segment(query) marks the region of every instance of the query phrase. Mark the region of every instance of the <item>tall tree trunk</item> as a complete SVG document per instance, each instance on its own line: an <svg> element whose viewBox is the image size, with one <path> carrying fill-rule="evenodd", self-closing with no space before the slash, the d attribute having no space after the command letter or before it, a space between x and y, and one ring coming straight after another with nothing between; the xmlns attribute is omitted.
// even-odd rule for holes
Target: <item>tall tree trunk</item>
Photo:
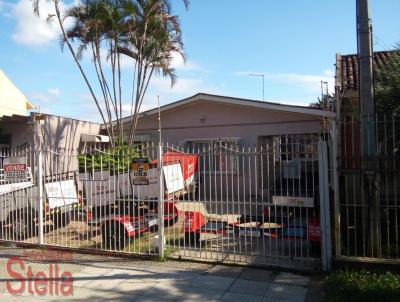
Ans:
<svg viewBox="0 0 400 302"><path fill-rule="evenodd" d="M98 101L96 96L93 90L83 69L71 45L65 32L61 18L61 14L59 8L59 2L58 0L54 0L54 5L58 22L62 32L62 34L67 45L73 58L79 69L91 94L103 121L104 125L106 125L106 129L107 133L110 138L110 142L113 147L114 145L114 140L112 136L111 138L110 131L110 130L107 125L106 122L105 118Z"/></svg>

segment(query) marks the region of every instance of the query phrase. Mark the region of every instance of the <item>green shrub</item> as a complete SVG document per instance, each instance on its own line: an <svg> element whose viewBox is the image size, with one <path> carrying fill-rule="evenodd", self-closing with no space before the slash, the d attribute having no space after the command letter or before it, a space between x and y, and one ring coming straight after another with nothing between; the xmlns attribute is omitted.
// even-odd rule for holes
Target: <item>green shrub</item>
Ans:
<svg viewBox="0 0 400 302"><path fill-rule="evenodd" d="M130 146L125 144L121 144L113 148L109 148L102 150L95 150L91 153L79 155L79 172L90 172L95 171L106 170L110 171L111 175L123 172L127 173L130 169L130 165L133 159L141 156L141 153L137 150L140 150L140 146L136 145L134 146Z"/></svg>
<svg viewBox="0 0 400 302"><path fill-rule="evenodd" d="M356 302L381 301L385 302L400 301L400 276L387 272L382 274L372 273L364 270L359 272L349 271L338 271L331 274L326 283L326 301L330 302L343 301Z"/></svg>

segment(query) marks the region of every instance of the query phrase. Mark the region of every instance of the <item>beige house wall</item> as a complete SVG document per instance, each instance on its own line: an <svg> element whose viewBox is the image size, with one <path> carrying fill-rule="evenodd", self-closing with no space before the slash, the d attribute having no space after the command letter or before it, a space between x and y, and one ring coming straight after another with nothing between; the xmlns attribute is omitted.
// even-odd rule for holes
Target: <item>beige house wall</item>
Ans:
<svg viewBox="0 0 400 302"><path fill-rule="evenodd" d="M101 125L100 124L68 118L59 116L45 115L43 120L37 121L33 121L33 116L29 117L18 116L6 117L0 120L0 127L3 134L11 135L11 143L10 148L15 154L23 152L22 150L30 150L27 156L32 167L36 166L38 151L42 149L43 158L43 162L45 166L44 172L47 176L51 174L55 175L66 172L78 170L78 154L81 150L81 134L99 134ZM61 154L69 154L67 157Z"/></svg>
<svg viewBox="0 0 400 302"><path fill-rule="evenodd" d="M59 173L70 171L77 171L79 167L78 154L81 150L81 134L99 134L101 124L84 121L63 117L47 115L43 121L36 121L35 123L34 146L37 151L40 147L44 152L45 175L49 175L55 171ZM69 156L64 156L61 154L69 154Z"/></svg>
<svg viewBox="0 0 400 302"><path fill-rule="evenodd" d="M173 144L182 144L188 140L239 138L242 145L255 145L259 136L287 134L317 133L321 132L321 117L306 114L277 111L256 108L237 105L221 104L214 102L202 101L187 104L174 109L163 111L161 113L162 135L163 141ZM140 138L148 135L157 141L158 135L158 115L154 114L151 116L139 118L137 134ZM129 122L125 122L125 129L129 128Z"/></svg>

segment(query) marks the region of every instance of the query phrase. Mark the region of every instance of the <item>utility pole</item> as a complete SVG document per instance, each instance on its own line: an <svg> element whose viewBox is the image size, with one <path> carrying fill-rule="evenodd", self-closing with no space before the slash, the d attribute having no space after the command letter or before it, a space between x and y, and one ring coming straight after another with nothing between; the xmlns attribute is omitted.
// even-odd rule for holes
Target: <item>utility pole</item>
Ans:
<svg viewBox="0 0 400 302"><path fill-rule="evenodd" d="M376 152L375 109L373 83L373 61L372 38L371 22L370 21L368 0L357 0L357 26L358 48L358 54L360 73L360 87L359 91L361 128L361 136L363 172L362 179L364 191L364 199L368 202L370 214L369 221L370 224L368 237L368 249L372 256L380 257L380 226L378 174L376 172L378 167L374 167Z"/></svg>

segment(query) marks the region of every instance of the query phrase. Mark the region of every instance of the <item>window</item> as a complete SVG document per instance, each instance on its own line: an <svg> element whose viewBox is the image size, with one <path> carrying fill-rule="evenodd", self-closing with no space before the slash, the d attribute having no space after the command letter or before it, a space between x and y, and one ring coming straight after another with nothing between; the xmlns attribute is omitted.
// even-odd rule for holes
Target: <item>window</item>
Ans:
<svg viewBox="0 0 400 302"><path fill-rule="evenodd" d="M312 160L316 160L318 156L317 143L318 145L319 135L315 134L300 134L298 135L287 135L275 136L273 142L276 156L276 160L289 161L296 159L297 160L305 161Z"/></svg>
<svg viewBox="0 0 400 302"><path fill-rule="evenodd" d="M199 155L199 170L202 172L206 172L210 173L214 172L223 173L237 173L239 158L237 154L237 149L239 146L238 139L220 140L215 140L211 139L209 140L195 140L187 141L186 144L189 152L195 153Z"/></svg>

